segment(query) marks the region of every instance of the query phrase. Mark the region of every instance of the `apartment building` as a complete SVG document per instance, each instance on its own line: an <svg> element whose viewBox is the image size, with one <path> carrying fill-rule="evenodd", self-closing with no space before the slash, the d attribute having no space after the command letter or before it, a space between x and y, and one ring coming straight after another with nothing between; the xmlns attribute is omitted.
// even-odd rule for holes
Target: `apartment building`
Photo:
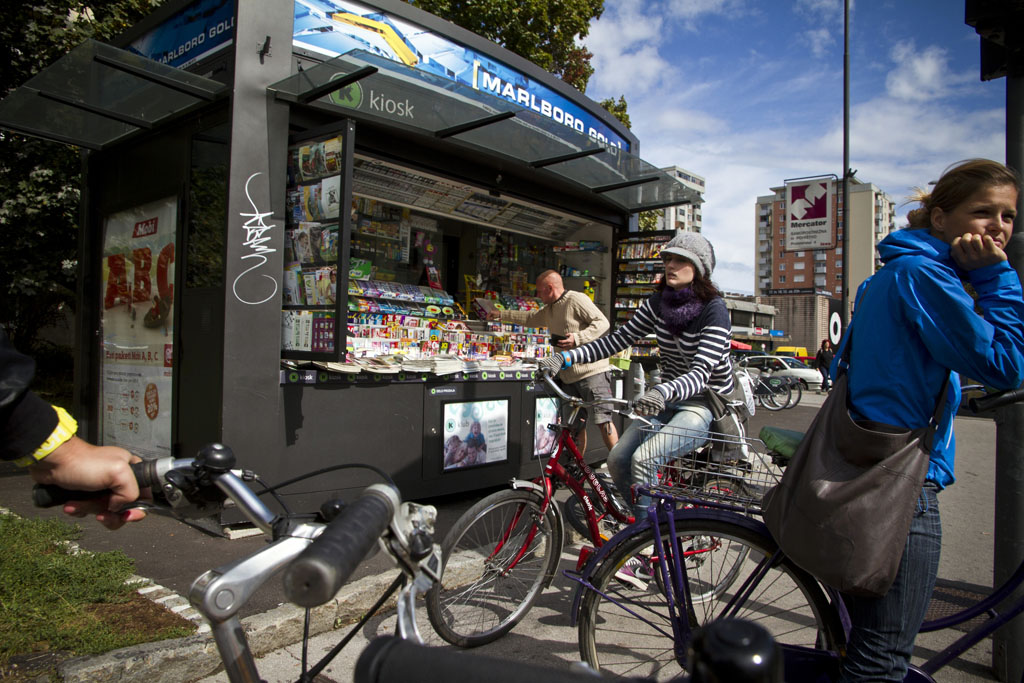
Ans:
<svg viewBox="0 0 1024 683"><path fill-rule="evenodd" d="M658 211L656 230L679 230L695 232L702 232L702 226L701 203L696 202L665 208ZM703 195L705 191L705 178L677 166L671 166L661 170L671 175L684 185L695 190Z"/></svg>
<svg viewBox="0 0 1024 683"><path fill-rule="evenodd" d="M830 311L841 310L842 291L844 210L842 199L842 184L834 179L826 179L831 193L831 218L829 248L799 250L787 249L786 232L786 186L773 187L771 194L758 197L756 202L754 247L756 256L755 294L758 302L774 306L777 312L775 323L795 345L815 348L827 337ZM850 276L848 282L847 319L859 284L881 266L874 246L895 228L895 202L874 184L853 178L849 183L850 229L847 260Z"/></svg>

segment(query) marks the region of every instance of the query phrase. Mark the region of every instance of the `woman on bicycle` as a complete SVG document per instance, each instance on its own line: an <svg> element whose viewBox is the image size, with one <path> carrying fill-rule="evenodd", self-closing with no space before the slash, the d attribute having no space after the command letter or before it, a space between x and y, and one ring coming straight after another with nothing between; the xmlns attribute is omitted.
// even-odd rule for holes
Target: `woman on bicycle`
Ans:
<svg viewBox="0 0 1024 683"><path fill-rule="evenodd" d="M908 214L909 228L895 232L880 242L877 249L885 265L858 292L855 317L836 354L831 372L848 371L849 407L853 419L877 421L910 429L925 427L932 417L937 397L949 373L953 371L944 412L933 440L929 468L894 584L881 599L843 595L852 623L849 645L842 666L842 681L902 681L935 584L941 546L941 532L936 493L953 482L954 446L952 423L961 396L958 373L998 389L1016 389L1024 379L1024 306L1020 281L1004 254L1013 227L1020 181L1015 173L997 162L975 158L948 168L929 193L919 190L913 198L922 205ZM848 369L842 359L847 345L851 344Z"/></svg>
<svg viewBox="0 0 1024 683"><path fill-rule="evenodd" d="M639 414L651 416L673 428L674 437L656 435L645 442L640 421L633 421L608 455L608 469L619 491L627 492L633 483L655 483L657 467L675 454L692 450L705 442L712 415L703 394L708 387L724 395L733 390L733 372L729 354L731 333L730 317L723 298L711 280L716 258L711 243L699 233L683 232L670 239L660 251L665 271L655 293L641 304L630 320L611 333L577 348L557 353L543 360L540 366L552 370L601 359L623 350L652 333L656 335L664 381L652 387L635 402L634 408ZM634 507L636 515L643 515L650 500L639 496ZM684 444L677 436L681 433L695 435Z"/></svg>

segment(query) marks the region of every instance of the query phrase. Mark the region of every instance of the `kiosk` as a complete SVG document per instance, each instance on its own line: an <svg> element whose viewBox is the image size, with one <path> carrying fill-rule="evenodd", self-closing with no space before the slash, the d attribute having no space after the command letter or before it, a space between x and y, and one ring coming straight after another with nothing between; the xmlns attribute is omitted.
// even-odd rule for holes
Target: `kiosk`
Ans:
<svg viewBox="0 0 1024 683"><path fill-rule="evenodd" d="M366 462L391 474L406 497L426 497L498 485L515 476L535 476L545 444L538 420L548 420L554 404L522 370L341 372L347 352L480 350L489 331L471 319L472 289L523 297L538 273L576 257L567 285L592 292L612 322L612 247L617 235L628 235L636 212L700 200L699 195L637 156L639 142L618 120L570 86L503 48L398 0L268 0L261 2L196 0L167 3L112 45L85 42L0 102L0 126L82 147L85 172L81 234L76 410L89 439L125 446L145 456L192 455L204 442L223 441L267 481L280 481L314 469ZM377 475L345 469L286 490L298 502L311 492L365 486ZM543 340L517 329L510 345L526 355L544 355ZM475 429L488 445L473 455L453 451ZM607 455L598 435L591 434L589 459Z"/></svg>

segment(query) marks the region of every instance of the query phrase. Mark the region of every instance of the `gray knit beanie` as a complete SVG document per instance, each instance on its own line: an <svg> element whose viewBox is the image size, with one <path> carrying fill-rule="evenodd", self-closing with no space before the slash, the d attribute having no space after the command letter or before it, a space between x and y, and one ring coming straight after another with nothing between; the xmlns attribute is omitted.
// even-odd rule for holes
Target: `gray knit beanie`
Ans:
<svg viewBox="0 0 1024 683"><path fill-rule="evenodd" d="M699 233L693 232L680 232L666 243L659 252L663 254L674 254L685 258L693 263L702 277L710 278L716 263L713 247L710 242Z"/></svg>

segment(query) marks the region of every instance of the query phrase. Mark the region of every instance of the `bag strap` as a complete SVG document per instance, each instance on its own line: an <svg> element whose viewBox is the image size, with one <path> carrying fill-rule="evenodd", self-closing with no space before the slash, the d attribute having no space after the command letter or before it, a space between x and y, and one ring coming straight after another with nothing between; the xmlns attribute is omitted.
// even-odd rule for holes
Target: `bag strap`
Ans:
<svg viewBox="0 0 1024 683"><path fill-rule="evenodd" d="M931 450L933 436L937 430L942 415L946 397L951 383L952 371L947 369L946 377L938 396L936 406L928 426L928 430L923 439L929 451ZM847 331L848 338L837 366L840 375L848 371L850 366L852 343L852 331L854 322L851 318ZM858 302L863 300L870 288L874 275L867 279L865 288L858 298Z"/></svg>

